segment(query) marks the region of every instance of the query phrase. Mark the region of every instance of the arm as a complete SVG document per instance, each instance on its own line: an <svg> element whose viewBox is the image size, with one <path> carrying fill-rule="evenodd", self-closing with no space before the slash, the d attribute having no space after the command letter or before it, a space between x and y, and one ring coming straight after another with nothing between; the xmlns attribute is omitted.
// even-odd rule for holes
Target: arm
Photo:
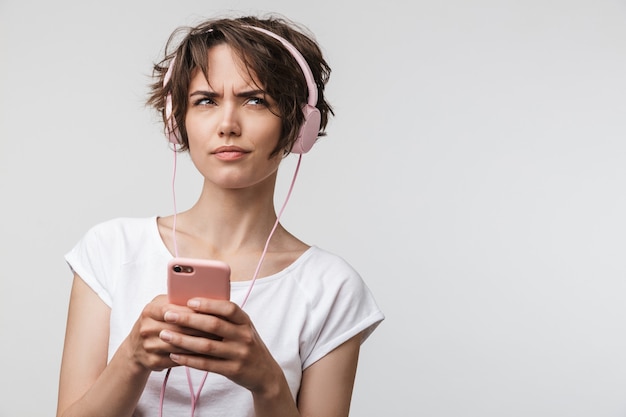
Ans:
<svg viewBox="0 0 626 417"><path fill-rule="evenodd" d="M302 417L322 416L327 417L345 417L349 415L349 411L356 372L361 341L361 334L358 334L341 345L313 364L304 371L298 398L298 407Z"/></svg>
<svg viewBox="0 0 626 417"><path fill-rule="evenodd" d="M348 417L359 354L361 336L360 334L345 342L309 367L304 371L297 401L297 410L292 408L293 400L286 382L283 377L280 383L269 385L267 390L257 393L253 392L256 416L275 416L328 417Z"/></svg>
<svg viewBox="0 0 626 417"><path fill-rule="evenodd" d="M310 417L347 417L349 413L353 387L356 373L361 337L360 334L345 342L312 365L304 371L297 401L298 414L294 412L293 416ZM273 395L261 395L253 393L255 404L255 409L258 416L269 416L276 415L276 407L282 405L281 410L285 410L284 405L292 402L291 395L285 381L283 389L277 389ZM275 388L281 388L279 383Z"/></svg>
<svg viewBox="0 0 626 417"><path fill-rule="evenodd" d="M107 358L110 309L79 276L75 275L71 293L60 377L57 416L83 416L98 415L103 416L106 411L118 416L130 415L147 379L149 372L131 366L123 367L121 355L107 367ZM118 403L121 407L114 407Z"/></svg>
<svg viewBox="0 0 626 417"><path fill-rule="evenodd" d="M170 351L163 351L168 347L157 338L163 327L173 327L157 320L167 302L164 296L158 297L145 308L130 334L125 340L107 366L110 309L79 276L75 275L71 293L63 355L60 376L57 415L67 417L76 416L85 417L92 416L105 417L110 416L114 417L131 416L144 388L151 371L177 365L168 358Z"/></svg>

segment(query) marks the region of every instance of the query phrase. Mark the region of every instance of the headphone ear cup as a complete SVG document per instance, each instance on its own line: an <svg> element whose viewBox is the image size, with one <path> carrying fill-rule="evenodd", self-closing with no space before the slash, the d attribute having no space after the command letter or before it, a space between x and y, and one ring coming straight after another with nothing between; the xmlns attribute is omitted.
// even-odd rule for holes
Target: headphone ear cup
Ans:
<svg viewBox="0 0 626 417"><path fill-rule="evenodd" d="M298 154L303 154L307 152L312 148L316 141L318 136L321 123L321 116L319 110L314 106L308 104L303 107L303 111L305 119L301 127L297 138L291 150L291 152Z"/></svg>
<svg viewBox="0 0 626 417"><path fill-rule="evenodd" d="M166 135L170 143L175 144L181 144L180 137L178 129L175 124L174 118L172 114L172 98L170 93L166 98L165 108L166 126Z"/></svg>
<svg viewBox="0 0 626 417"><path fill-rule="evenodd" d="M173 127L171 122L168 122L168 126L167 128L166 135L170 143L174 144L175 145L180 145L182 144L179 138L179 133L178 129Z"/></svg>

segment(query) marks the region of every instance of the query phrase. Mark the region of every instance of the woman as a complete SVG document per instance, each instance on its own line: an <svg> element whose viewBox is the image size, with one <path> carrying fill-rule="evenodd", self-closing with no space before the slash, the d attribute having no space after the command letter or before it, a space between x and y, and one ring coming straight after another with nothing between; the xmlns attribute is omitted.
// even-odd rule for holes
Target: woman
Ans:
<svg viewBox="0 0 626 417"><path fill-rule="evenodd" d="M167 135L180 151L187 151L205 181L197 202L189 210L169 216L140 219L119 218L94 226L65 257L74 273L59 388L57 416L203 416L348 416L360 345L384 317L359 275L343 259L299 240L280 225L273 203L278 164L289 152L304 153L323 132L332 111L323 94L330 71L316 43L293 24L283 19L246 17L209 20L194 28L185 29L182 41L155 68L155 80L148 102L163 114ZM166 295L166 264L174 256L225 261L231 268L231 301L193 298L185 307L170 304Z"/></svg>

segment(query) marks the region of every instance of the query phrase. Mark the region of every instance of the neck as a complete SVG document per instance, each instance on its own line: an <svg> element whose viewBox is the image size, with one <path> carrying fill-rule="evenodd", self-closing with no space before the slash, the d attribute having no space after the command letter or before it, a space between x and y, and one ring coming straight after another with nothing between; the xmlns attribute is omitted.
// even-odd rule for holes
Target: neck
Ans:
<svg viewBox="0 0 626 417"><path fill-rule="evenodd" d="M219 257L237 252L261 252L276 220L273 198L275 180L275 176L254 187L243 189L226 189L217 187L205 180L201 195L198 200L189 210L178 215L177 235L182 242L186 241L192 248L203 248L206 256ZM284 230L279 225L272 240L280 236ZM189 245L183 243L182 249ZM183 252L189 252L188 248Z"/></svg>

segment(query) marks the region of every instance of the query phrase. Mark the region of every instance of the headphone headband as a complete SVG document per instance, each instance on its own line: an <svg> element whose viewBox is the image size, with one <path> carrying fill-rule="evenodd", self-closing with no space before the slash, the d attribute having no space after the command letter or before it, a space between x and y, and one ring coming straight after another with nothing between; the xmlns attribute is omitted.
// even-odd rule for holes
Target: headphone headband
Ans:
<svg viewBox="0 0 626 417"><path fill-rule="evenodd" d="M303 56L294 45L278 35L268 30L259 27L251 26L247 26L249 27L266 34L280 41L283 45L292 55L298 63L306 79L308 90L308 104L316 107L318 95L317 88L311 69Z"/></svg>

